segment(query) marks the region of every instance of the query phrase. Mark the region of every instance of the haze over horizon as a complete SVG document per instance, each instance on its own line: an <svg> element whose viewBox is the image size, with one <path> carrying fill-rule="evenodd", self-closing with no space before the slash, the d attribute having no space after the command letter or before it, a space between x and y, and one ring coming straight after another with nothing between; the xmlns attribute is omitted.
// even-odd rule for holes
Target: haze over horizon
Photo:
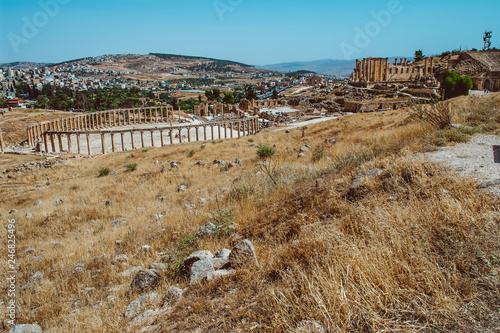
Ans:
<svg viewBox="0 0 500 333"><path fill-rule="evenodd" d="M351 59L382 56L413 55L414 51L420 49L427 55L460 48L483 48L482 36L485 30L493 30L493 46L500 47L500 22L497 18L500 8L500 3L490 0L473 3L462 0L437 2L428 0L417 1L406 0L371 1L361 0L356 2L324 1L305 2L296 0L267 2L260 0L188 0L182 1L148 0L142 1L126 0L120 1L72 0L10 1L0 0L0 12L9 14L0 22L0 63L23 61L52 63L107 54L132 53L146 54L152 52L199 56L231 60L254 65L264 65L297 61L310 61L322 59Z"/></svg>

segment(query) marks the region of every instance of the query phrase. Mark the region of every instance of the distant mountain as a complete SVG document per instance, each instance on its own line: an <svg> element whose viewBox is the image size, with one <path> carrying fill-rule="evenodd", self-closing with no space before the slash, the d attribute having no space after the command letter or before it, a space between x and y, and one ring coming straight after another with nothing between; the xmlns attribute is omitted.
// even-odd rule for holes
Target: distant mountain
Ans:
<svg viewBox="0 0 500 333"><path fill-rule="evenodd" d="M345 60L323 59L325 60L307 61L300 61L259 66L258 67L263 69L282 72L289 72L300 71L302 70L315 72L320 74L333 75L344 77L350 76L353 71L355 67L355 60Z"/></svg>
<svg viewBox="0 0 500 333"><path fill-rule="evenodd" d="M52 65L48 63L23 62L21 61L17 62L7 63L0 63L0 67L9 67L13 69L19 70L32 69L37 68L41 68Z"/></svg>

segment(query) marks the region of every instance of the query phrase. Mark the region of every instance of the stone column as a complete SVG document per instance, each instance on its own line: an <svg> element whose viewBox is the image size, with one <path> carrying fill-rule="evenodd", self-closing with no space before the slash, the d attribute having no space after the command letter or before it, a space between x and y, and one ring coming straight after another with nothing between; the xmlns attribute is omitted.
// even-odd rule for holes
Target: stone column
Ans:
<svg viewBox="0 0 500 333"><path fill-rule="evenodd" d="M161 143L161 147L164 147L165 146L164 141L163 130L160 130L160 137Z"/></svg>
<svg viewBox="0 0 500 333"><path fill-rule="evenodd" d="M155 147L154 136L154 131L150 131L151 137L151 141L152 147Z"/></svg>
<svg viewBox="0 0 500 333"><path fill-rule="evenodd" d="M171 128L169 131L170 144L173 144L173 132Z"/></svg>
<svg viewBox="0 0 500 333"><path fill-rule="evenodd" d="M207 141L207 131L206 126L203 126L203 133L204 131L203 141Z"/></svg>
<svg viewBox="0 0 500 333"><path fill-rule="evenodd" d="M91 156L91 148L89 135L90 134L86 133L86 137L87 145L88 155Z"/></svg>
<svg viewBox="0 0 500 333"><path fill-rule="evenodd" d="M192 128L188 127L187 126L188 138L188 142L191 142L191 133L190 129Z"/></svg>
<svg viewBox="0 0 500 333"><path fill-rule="evenodd" d="M158 123L158 109L156 108L154 108L155 114L155 123Z"/></svg>
<svg viewBox="0 0 500 333"><path fill-rule="evenodd" d="M68 143L67 141L68 147L68 153L71 153L71 135L69 132L67 135L67 139Z"/></svg>
<svg viewBox="0 0 500 333"><path fill-rule="evenodd" d="M101 135L101 137L102 153L105 154L106 154L105 147L105 140L104 133L101 133L100 137Z"/></svg>
<svg viewBox="0 0 500 333"><path fill-rule="evenodd" d="M181 144L182 142L182 127L180 127L179 130L179 140Z"/></svg>
<svg viewBox="0 0 500 333"><path fill-rule="evenodd" d="M199 126L197 126L195 127L196 133L196 141L199 141L199 128L200 130Z"/></svg>
<svg viewBox="0 0 500 333"><path fill-rule="evenodd" d="M134 136L134 131L129 132L131 133L131 140L132 148L134 151L135 147Z"/></svg>
<svg viewBox="0 0 500 333"><path fill-rule="evenodd" d="M125 151L124 135L124 132L122 132L120 133L121 139L122 152L123 151Z"/></svg>
<svg viewBox="0 0 500 333"><path fill-rule="evenodd" d="M111 137L112 149L113 154L115 151L115 144L114 137L114 133L111 133Z"/></svg>
<svg viewBox="0 0 500 333"><path fill-rule="evenodd" d="M230 138L233 138L233 124L231 121L230 126Z"/></svg>
<svg viewBox="0 0 500 333"><path fill-rule="evenodd" d="M80 134L76 134L77 145L78 153L79 154L81 154L81 147L80 138Z"/></svg>
<svg viewBox="0 0 500 333"><path fill-rule="evenodd" d="M241 122L238 122L237 124L238 138L242 137L241 136Z"/></svg>
<svg viewBox="0 0 500 333"><path fill-rule="evenodd" d="M217 126L218 126L218 139L221 139L221 131L222 127L219 123ZM211 139L214 140L214 138Z"/></svg>
<svg viewBox="0 0 500 333"><path fill-rule="evenodd" d="M3 134L1 130L0 133L0 151L3 155L5 149L4 146Z"/></svg>
<svg viewBox="0 0 500 333"><path fill-rule="evenodd" d="M62 136L62 134L58 134L58 138L60 153L64 152L63 151Z"/></svg>
<svg viewBox="0 0 500 333"><path fill-rule="evenodd" d="M227 123L224 123L223 127L224 125L224 137L226 140L228 136L227 135Z"/></svg>
<svg viewBox="0 0 500 333"><path fill-rule="evenodd" d="M44 140L45 152L47 153L49 152L48 145L48 135L45 131L44 133ZM1 137L1 133L0 131L0 135Z"/></svg>
<svg viewBox="0 0 500 333"><path fill-rule="evenodd" d="M211 140L214 140L214 125L212 125L210 126L211 130Z"/></svg>
<svg viewBox="0 0 500 333"><path fill-rule="evenodd" d="M141 139L141 143L143 149L145 146L144 137L144 133L141 129L140 133Z"/></svg>
<svg viewBox="0 0 500 333"><path fill-rule="evenodd" d="M56 152L56 148L55 143L54 134L51 133L50 136L50 140L51 142L52 152L56 153L54 152Z"/></svg>

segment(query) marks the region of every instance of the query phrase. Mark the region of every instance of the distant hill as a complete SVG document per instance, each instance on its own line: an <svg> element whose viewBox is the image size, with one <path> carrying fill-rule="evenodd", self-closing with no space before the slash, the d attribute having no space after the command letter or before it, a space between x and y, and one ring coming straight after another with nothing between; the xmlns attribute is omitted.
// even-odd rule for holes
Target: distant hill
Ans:
<svg viewBox="0 0 500 333"><path fill-rule="evenodd" d="M348 77L352 72L355 66L355 60L345 60L323 59L325 60L307 61L301 61L282 63L269 65L259 66L258 67L263 69L282 72L309 71L315 72L320 74L333 75L344 77Z"/></svg>
<svg viewBox="0 0 500 333"><path fill-rule="evenodd" d="M325 60L307 61L301 61L282 63L269 65L259 66L258 67L263 69L282 72L309 71L315 72L319 74L332 75L343 77L348 77L352 74L356 64L355 60L323 59ZM396 58L405 58L403 57L389 57L389 61L393 63ZM413 57L405 57L409 60L413 60Z"/></svg>
<svg viewBox="0 0 500 333"><path fill-rule="evenodd" d="M49 63L43 63L27 62L17 61L19 62L5 63L0 63L0 67L9 67L13 69L19 70L24 69L22 70L28 69L41 68L52 65Z"/></svg>

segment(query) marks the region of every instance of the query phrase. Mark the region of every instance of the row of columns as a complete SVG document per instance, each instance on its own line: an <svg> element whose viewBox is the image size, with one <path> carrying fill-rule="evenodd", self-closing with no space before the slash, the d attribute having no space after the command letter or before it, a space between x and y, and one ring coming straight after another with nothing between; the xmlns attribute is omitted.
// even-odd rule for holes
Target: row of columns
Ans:
<svg viewBox="0 0 500 333"><path fill-rule="evenodd" d="M113 110L86 114L70 117L62 118L32 125L27 128L28 144L33 147L35 142L43 140L43 133L47 131L82 131L137 124L164 122L164 115L169 120L174 120L174 110L167 107L154 107L152 108L142 108ZM181 119L180 107L177 111L178 118Z"/></svg>
<svg viewBox="0 0 500 333"><path fill-rule="evenodd" d="M98 133L82 132L47 132L43 133L45 152L63 152L65 149L62 139L66 137L67 151L72 153L72 136L76 136L76 145L78 154L82 154L81 136L83 136L87 144L87 154L92 156L90 134L100 134L101 148L101 153L106 154L106 144L105 135L109 133L111 140L111 151L116 153L117 149L115 141L115 136L119 136L121 140L121 151L126 151L125 142L125 134L130 135L132 150L137 149L134 137L134 133L139 132L141 148L146 148L144 132L150 132L151 147L155 146L154 132L160 131L160 139L161 147L165 146L164 132L168 132L171 145L173 143L176 131L179 139L179 143L183 143L182 131L187 129L187 142L198 141L208 141L207 131L207 127L210 127L211 135L211 140L215 139L214 132L218 133L218 139L234 138L234 131L237 131L237 137L248 136L255 134L259 131L259 122L257 117L249 119L236 122L210 124L212 125L188 126L135 130L124 130L113 132L102 132ZM196 129L194 139L191 132L192 127ZM200 128L203 128L203 136L200 135ZM230 135L226 134L228 129L230 130Z"/></svg>

